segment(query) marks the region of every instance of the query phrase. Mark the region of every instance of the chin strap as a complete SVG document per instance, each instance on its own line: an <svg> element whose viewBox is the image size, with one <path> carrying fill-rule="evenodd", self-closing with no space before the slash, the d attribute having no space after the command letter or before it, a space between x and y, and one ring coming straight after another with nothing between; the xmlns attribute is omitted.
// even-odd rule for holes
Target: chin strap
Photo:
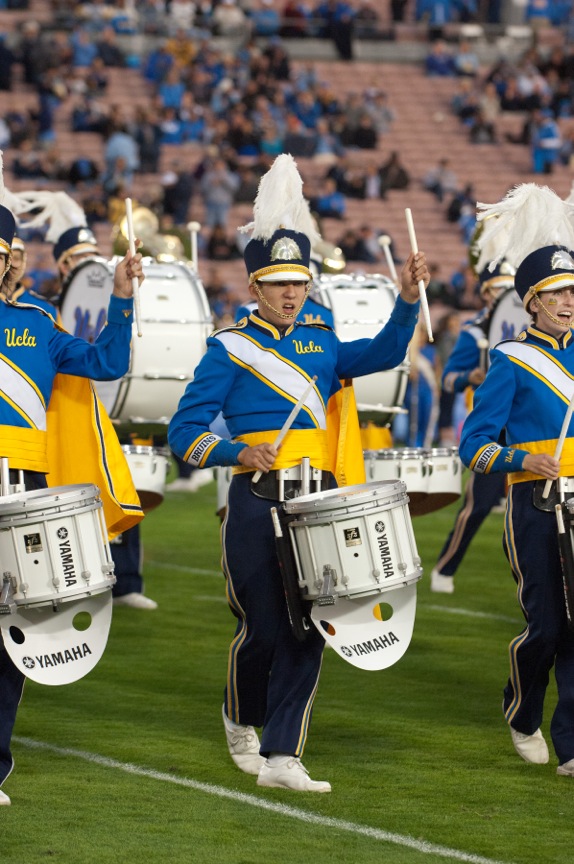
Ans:
<svg viewBox="0 0 574 864"><path fill-rule="evenodd" d="M567 324L556 317L552 315L546 306L542 302L539 296L537 294L536 298L538 301L538 307L547 318L555 324L562 327L566 330L570 329L571 325L570 323Z"/></svg>
<svg viewBox="0 0 574 864"><path fill-rule="evenodd" d="M289 321L294 320L300 313L312 287L312 282L310 281L307 286L303 299L298 309L291 314L285 314L276 309L266 300L261 291L259 285L254 285L258 298L266 308L282 319Z"/></svg>

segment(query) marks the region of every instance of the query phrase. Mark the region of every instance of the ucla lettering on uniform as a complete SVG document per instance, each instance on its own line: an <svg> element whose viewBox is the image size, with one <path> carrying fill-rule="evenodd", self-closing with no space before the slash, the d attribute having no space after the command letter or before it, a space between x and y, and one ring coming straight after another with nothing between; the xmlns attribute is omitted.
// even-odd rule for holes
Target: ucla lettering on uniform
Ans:
<svg viewBox="0 0 574 864"><path fill-rule="evenodd" d="M315 315L311 313L304 313L303 320L305 324L321 324L325 325L326 322L323 319L320 314Z"/></svg>
<svg viewBox="0 0 574 864"><path fill-rule="evenodd" d="M17 335L16 328L5 328L4 330L6 338L6 347L36 347L36 337L30 334L29 329L26 327L21 335Z"/></svg>
<svg viewBox="0 0 574 864"><path fill-rule="evenodd" d="M297 354L318 353L324 353L323 347L317 345L311 340L307 345L303 345L302 340L294 340L295 349Z"/></svg>

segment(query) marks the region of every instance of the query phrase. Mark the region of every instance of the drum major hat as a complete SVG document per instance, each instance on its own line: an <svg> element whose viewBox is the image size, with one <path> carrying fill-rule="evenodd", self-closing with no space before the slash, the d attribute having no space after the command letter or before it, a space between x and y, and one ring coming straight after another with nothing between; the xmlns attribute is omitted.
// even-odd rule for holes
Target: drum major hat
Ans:
<svg viewBox="0 0 574 864"><path fill-rule="evenodd" d="M257 282L295 281L308 282L313 279L310 267L311 246L320 239L302 191L303 182L293 157L286 153L277 157L269 170L261 179L254 205L254 220L238 230L245 232L251 231L251 238L244 249L244 258L250 284Z"/></svg>
<svg viewBox="0 0 574 864"><path fill-rule="evenodd" d="M91 229L85 226L79 226L70 228L63 232L54 245L53 252L56 262L59 263L67 257L82 253L89 252L96 254L99 252L96 238Z"/></svg>
<svg viewBox="0 0 574 864"><path fill-rule="evenodd" d="M508 262L504 261L494 267L492 271L487 267L479 274L479 286L480 294L483 295L488 291L496 291L513 287L515 280L515 269Z"/></svg>
<svg viewBox="0 0 574 864"><path fill-rule="evenodd" d="M574 287L574 251L570 250L563 246L550 245L536 250L527 256L517 269L515 279L515 288L522 300L524 307L527 308L530 301L541 292L557 290L568 287Z"/></svg>
<svg viewBox="0 0 574 864"><path fill-rule="evenodd" d="M309 238L305 234L287 229L277 229L268 240L256 239L250 240L244 251L244 258L250 283L257 281L267 282L286 281L296 281L307 282L313 277L310 268L310 256L311 246Z"/></svg>

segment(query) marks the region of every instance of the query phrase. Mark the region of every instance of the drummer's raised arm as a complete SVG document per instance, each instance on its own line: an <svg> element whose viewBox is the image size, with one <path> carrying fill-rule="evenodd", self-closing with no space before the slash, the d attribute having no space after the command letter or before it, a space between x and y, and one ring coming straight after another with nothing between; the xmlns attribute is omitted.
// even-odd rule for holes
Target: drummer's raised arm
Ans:
<svg viewBox="0 0 574 864"><path fill-rule="evenodd" d="M137 278L139 285L143 284L144 278L141 253L137 252L132 256L128 250L123 258L116 266L114 274L114 280L113 295L122 298L129 298L133 297L133 279ZM136 240L136 249L139 244Z"/></svg>
<svg viewBox="0 0 574 864"><path fill-rule="evenodd" d="M422 280L427 288L430 281L430 274L428 269L424 252L419 251L416 254L411 252L401 271L400 277L401 285L400 296L406 302L412 304L419 300L420 296L418 284Z"/></svg>

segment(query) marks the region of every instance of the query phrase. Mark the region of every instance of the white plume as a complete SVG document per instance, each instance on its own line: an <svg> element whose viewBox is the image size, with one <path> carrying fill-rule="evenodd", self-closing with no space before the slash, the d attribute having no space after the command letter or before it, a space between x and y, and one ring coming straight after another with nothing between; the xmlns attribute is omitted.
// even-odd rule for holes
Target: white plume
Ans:
<svg viewBox="0 0 574 864"><path fill-rule="evenodd" d="M64 231L72 227L87 227L87 222L85 214L81 206L65 192L42 191L32 192L20 192L20 197L26 201L28 210L40 210L24 223L28 227L37 227L47 224L49 225L45 238L47 242L55 243Z"/></svg>
<svg viewBox="0 0 574 864"><path fill-rule="evenodd" d="M17 221L19 216L29 211L32 207L21 194L12 193L5 186L3 176L3 151L0 150L0 204L9 209L13 214Z"/></svg>
<svg viewBox="0 0 574 864"><path fill-rule="evenodd" d="M281 154L274 161L268 172L261 178L253 210L254 218L252 222L238 229L242 232L252 231L251 239L268 240L277 229L284 228L305 234L310 240L312 245L320 239L310 212L309 205L303 195L303 182L293 158L290 154Z"/></svg>
<svg viewBox="0 0 574 864"><path fill-rule="evenodd" d="M498 204L477 203L477 219L484 225L476 244L480 251L476 270L480 272L489 264L491 270L504 258L514 267L518 267L527 255L539 248L550 245L561 245L574 249L574 202L569 199L565 201L547 186L543 187L533 183L515 185Z"/></svg>

